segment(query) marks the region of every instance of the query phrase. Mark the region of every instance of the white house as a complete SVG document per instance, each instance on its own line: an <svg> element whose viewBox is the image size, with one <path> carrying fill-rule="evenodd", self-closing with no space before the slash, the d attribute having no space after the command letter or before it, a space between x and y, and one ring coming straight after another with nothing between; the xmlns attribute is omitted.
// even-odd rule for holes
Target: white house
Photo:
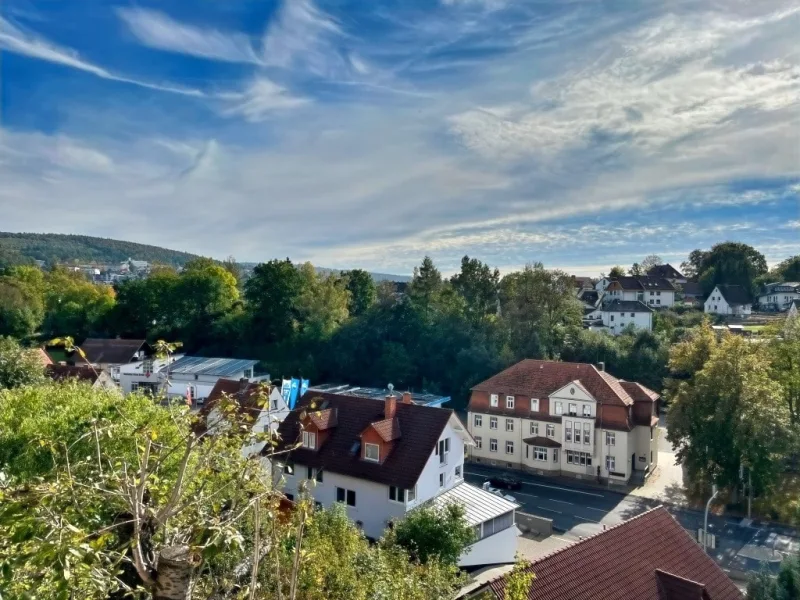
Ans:
<svg viewBox="0 0 800 600"><path fill-rule="evenodd" d="M784 282L780 283L773 283L765 285L764 288L758 298L758 302L760 310L779 311L783 312L789 310L795 300L800 300L800 283L796 282Z"/></svg>
<svg viewBox="0 0 800 600"><path fill-rule="evenodd" d="M459 502L464 505L468 521L482 533L461 559L462 566L513 562L519 533L515 523L516 504L463 482L465 447L473 444L471 436L452 410L414 404L407 393L401 398L390 394L384 400L336 394L308 391L280 425L278 451L290 450L276 465L286 495L290 500L301 494L310 494L321 507L328 507L337 502L344 504L349 516L370 538L378 539L390 524L426 502Z"/></svg>
<svg viewBox="0 0 800 600"><path fill-rule="evenodd" d="M161 391L163 383L161 371L165 369L168 362L167 358L145 357L139 360L118 366L119 384L122 392L126 395L135 392L143 392L155 396ZM170 364L180 359L183 355L172 355L169 360Z"/></svg>
<svg viewBox="0 0 800 600"><path fill-rule="evenodd" d="M237 381L247 379L252 382L269 381L269 375L259 376L254 376L254 368L258 361L254 360L225 358L211 358L187 356L183 356L170 365L162 367L159 372L160 382L165 382L168 370L169 382L167 393L169 398L184 397L190 394L195 408L203 405L218 381L222 379Z"/></svg>
<svg viewBox="0 0 800 600"><path fill-rule="evenodd" d="M648 331L652 331L654 310L640 301L626 300L617 300L615 299L603 305L600 309L599 314L604 327L614 335L618 335L630 325L637 329L644 329Z"/></svg>
<svg viewBox="0 0 800 600"><path fill-rule="evenodd" d="M710 314L737 316L746 316L751 314L752 308L752 300L749 292L741 286L735 285L718 284L711 293L704 303L704 312Z"/></svg>
<svg viewBox="0 0 800 600"><path fill-rule="evenodd" d="M621 277L609 280L605 288L605 294L603 298L603 302L614 300L635 301L640 301L653 308L661 308L670 307L675 304L676 287L666 278L643 276L630 277Z"/></svg>
<svg viewBox="0 0 800 600"><path fill-rule="evenodd" d="M80 346L83 356L76 352L72 352L67 359L68 364L82 365L91 364L97 369L107 371L114 382L118 384L120 380L120 369L123 365L142 360L153 353L151 349L144 339L94 338L87 338Z"/></svg>
<svg viewBox="0 0 800 600"><path fill-rule="evenodd" d="M524 360L472 388L468 412L468 428L476 443L470 452L471 459L486 464L530 471L545 475L561 475L623 483L632 479L642 481L653 472L658 460L657 433L659 395L639 384L620 380L590 364L534 360Z"/></svg>

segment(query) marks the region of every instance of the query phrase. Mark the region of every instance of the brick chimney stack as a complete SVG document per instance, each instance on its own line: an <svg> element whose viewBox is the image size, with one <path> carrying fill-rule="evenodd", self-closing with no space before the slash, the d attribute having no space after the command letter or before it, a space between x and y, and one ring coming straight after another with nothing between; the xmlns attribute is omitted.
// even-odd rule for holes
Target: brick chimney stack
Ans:
<svg viewBox="0 0 800 600"><path fill-rule="evenodd" d="M403 404L412 404L412 398L410 393L408 392L404 392L403 395L402 400Z"/></svg>
<svg viewBox="0 0 800 600"><path fill-rule="evenodd" d="M389 393L386 397L385 402L385 409L384 413L385 419L393 419L396 413L396 404L397 400L393 393L393 385L389 383L388 387Z"/></svg>

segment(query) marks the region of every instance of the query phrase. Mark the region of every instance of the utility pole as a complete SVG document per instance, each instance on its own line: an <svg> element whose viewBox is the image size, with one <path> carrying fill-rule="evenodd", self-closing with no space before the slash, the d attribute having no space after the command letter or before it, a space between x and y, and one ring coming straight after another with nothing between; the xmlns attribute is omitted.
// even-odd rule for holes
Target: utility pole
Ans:
<svg viewBox="0 0 800 600"><path fill-rule="evenodd" d="M716 484L712 484L712 495L709 499L706 505L704 522L703 537L703 548L705 553L707 553L708 545L708 517L711 504L718 494L718 489Z"/></svg>
<svg viewBox="0 0 800 600"><path fill-rule="evenodd" d="M752 481L752 468L748 465L748 500L747 517L749 521L752 517L751 513L752 505L753 492Z"/></svg>

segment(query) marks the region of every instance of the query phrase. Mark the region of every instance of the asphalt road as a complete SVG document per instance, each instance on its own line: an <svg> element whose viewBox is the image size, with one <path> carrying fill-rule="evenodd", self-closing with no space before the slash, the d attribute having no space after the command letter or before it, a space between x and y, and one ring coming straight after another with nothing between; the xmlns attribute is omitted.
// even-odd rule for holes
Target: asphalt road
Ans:
<svg viewBox="0 0 800 600"><path fill-rule="evenodd" d="M514 497L524 512L552 519L555 534L566 539L575 540L602 531L603 525L612 526L663 503L654 500L589 486L561 478L553 479L515 471L513 475L522 481L522 489L506 492ZM730 571L751 572L761 570L763 560L769 568L776 569L783 555L800 548L798 532L789 528L776 526L741 526L741 519L709 515L709 531L716 536L716 548L709 551L722 567ZM704 512L667 505L667 509L681 525L696 537L698 530L703 528ZM466 464L465 477L468 482L479 486L492 475L509 471L476 464Z"/></svg>

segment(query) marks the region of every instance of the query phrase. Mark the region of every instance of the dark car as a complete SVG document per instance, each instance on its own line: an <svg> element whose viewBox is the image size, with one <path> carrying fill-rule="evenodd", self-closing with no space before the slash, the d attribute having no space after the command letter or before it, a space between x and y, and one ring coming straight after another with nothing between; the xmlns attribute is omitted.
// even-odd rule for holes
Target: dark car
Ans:
<svg viewBox="0 0 800 600"><path fill-rule="evenodd" d="M502 489L515 490L521 490L521 481L509 475L500 475L490 479L491 486Z"/></svg>

